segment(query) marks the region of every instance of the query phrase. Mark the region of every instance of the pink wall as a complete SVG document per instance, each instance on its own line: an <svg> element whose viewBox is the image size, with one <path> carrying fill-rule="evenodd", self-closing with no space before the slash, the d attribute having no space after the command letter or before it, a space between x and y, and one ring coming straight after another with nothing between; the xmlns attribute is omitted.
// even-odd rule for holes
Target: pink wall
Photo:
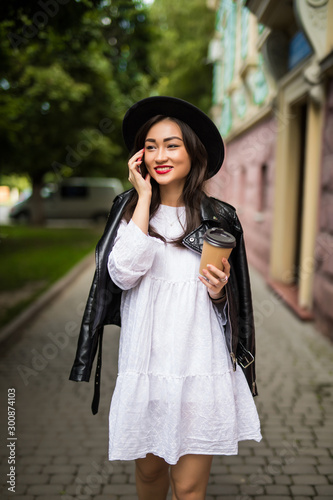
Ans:
<svg viewBox="0 0 333 500"><path fill-rule="evenodd" d="M274 118L270 118L256 125L241 136L226 145L226 159L220 172L208 182L207 191L210 195L232 204L236 209L243 226L248 257L250 264L257 268L266 278L269 267L271 231L273 208L276 129L276 122Z"/></svg>
<svg viewBox="0 0 333 500"><path fill-rule="evenodd" d="M268 277L269 273L271 234L274 198L275 154L277 123L273 117L256 125L241 136L228 143L226 147L226 159L220 172L208 182L207 193L235 206L244 230L247 252L250 264L254 266L264 277ZM333 341L333 79L328 86L325 121L323 131L322 162L318 167L321 171L321 180L319 210L318 230L314 260L315 264L314 285L314 315L317 326L321 332Z"/></svg>

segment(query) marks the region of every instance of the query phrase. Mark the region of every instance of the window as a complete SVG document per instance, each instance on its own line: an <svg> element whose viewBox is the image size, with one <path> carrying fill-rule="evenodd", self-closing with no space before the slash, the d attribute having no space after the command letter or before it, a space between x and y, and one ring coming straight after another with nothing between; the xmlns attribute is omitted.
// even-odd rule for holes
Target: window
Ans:
<svg viewBox="0 0 333 500"><path fill-rule="evenodd" d="M60 195L61 193L61 198L66 199L79 199L86 198L88 195L88 190L87 186L80 186L62 185L61 188Z"/></svg>
<svg viewBox="0 0 333 500"><path fill-rule="evenodd" d="M259 190L258 205L258 212L265 212L267 208L267 201L268 195L267 197L268 189L268 169L267 164L263 164L260 168Z"/></svg>

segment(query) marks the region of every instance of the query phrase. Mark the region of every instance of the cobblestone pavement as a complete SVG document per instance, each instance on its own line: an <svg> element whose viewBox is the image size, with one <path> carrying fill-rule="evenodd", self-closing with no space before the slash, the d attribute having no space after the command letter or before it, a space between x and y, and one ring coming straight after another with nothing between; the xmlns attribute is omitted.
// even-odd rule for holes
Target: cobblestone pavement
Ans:
<svg viewBox="0 0 333 500"><path fill-rule="evenodd" d="M6 345L1 347L1 470L2 488L1 497L30 500L131 500L135 500L134 462L107 462L108 412L116 373L117 345L119 333L117 328L108 327L105 334L102 379L102 392L100 410L95 417L90 412L93 384L69 382L68 377L75 352L79 323L94 269L89 268L64 292ZM261 417L263 438L262 442L241 442L238 456L214 458L206 500L276 500L280 499L311 500L327 500L333 498L333 396L332 392L333 348L310 324L299 322L268 290L259 276L253 271L252 276L257 332L257 364L259 395L255 400ZM15 388L16 418L15 440L8 439L7 418L7 393L10 388ZM15 457L15 494L9 491L10 469L8 461Z"/></svg>

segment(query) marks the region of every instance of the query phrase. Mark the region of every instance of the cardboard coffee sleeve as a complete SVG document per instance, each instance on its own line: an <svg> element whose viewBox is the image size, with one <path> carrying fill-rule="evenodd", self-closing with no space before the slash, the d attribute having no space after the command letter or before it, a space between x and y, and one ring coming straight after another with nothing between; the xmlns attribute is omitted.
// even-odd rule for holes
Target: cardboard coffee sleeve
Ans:
<svg viewBox="0 0 333 500"><path fill-rule="evenodd" d="M229 233L220 228L213 228L206 231L204 238L201 258L200 265L200 274L203 275L202 269L207 268L207 264L213 265L222 271L223 268L222 259L224 256L227 260L230 255L232 250L236 245L236 239Z"/></svg>

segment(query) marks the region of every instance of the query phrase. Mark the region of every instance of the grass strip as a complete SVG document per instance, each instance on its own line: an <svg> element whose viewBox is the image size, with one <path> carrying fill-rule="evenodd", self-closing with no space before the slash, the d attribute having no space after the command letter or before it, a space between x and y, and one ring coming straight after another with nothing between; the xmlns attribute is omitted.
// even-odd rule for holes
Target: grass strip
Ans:
<svg viewBox="0 0 333 500"><path fill-rule="evenodd" d="M102 233L102 227L72 228L45 228L22 226L2 226L0 232L0 327L5 325L31 303L54 283L63 276L77 263L95 248L96 244ZM25 293L21 300L22 289Z"/></svg>

